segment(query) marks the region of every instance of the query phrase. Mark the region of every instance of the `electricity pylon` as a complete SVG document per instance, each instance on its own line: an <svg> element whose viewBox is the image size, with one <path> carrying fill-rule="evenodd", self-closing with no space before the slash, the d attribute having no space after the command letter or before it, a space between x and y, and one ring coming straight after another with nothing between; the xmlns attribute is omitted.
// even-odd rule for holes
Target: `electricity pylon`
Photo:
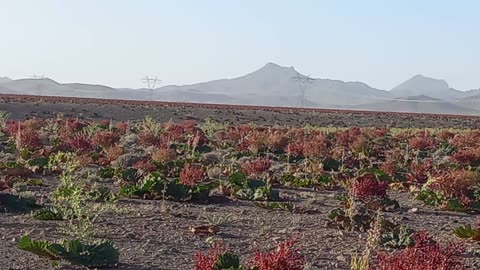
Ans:
<svg viewBox="0 0 480 270"><path fill-rule="evenodd" d="M299 73L295 76L291 78L296 81L298 83L299 87L298 105L303 108L304 106L305 108L305 93L307 85L309 85L313 83L314 79L309 76L304 76Z"/></svg>
<svg viewBox="0 0 480 270"><path fill-rule="evenodd" d="M153 100L153 92L157 84L161 83L161 80L157 78L159 77L151 78L150 78L146 75L142 80L143 83L147 85L147 87L150 91L150 100Z"/></svg>

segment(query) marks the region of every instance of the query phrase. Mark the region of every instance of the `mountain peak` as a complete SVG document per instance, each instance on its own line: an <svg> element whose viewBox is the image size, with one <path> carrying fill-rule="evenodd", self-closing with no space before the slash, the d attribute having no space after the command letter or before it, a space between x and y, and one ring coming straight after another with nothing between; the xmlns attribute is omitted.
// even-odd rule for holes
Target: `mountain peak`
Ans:
<svg viewBox="0 0 480 270"><path fill-rule="evenodd" d="M418 74L409 79L401 85L408 84L411 86L420 87L425 87L430 88L434 87L435 88L448 89L449 87L448 83L445 80L437 79L419 74ZM399 87L398 85L397 88Z"/></svg>
<svg viewBox="0 0 480 270"><path fill-rule="evenodd" d="M419 74L414 76L410 79L392 89L392 92L402 91L406 90L427 91L448 90L449 86L447 82L443 80L427 77ZM418 94L421 95L422 93Z"/></svg>
<svg viewBox="0 0 480 270"><path fill-rule="evenodd" d="M437 79L418 74L394 88L390 91L397 97L418 96L424 95L430 97L441 99L449 99L454 98L459 95L459 91L450 88L448 84L445 80Z"/></svg>
<svg viewBox="0 0 480 270"><path fill-rule="evenodd" d="M296 71L293 67L287 67L281 66L277 64L272 62L268 62L261 68L257 71L263 70L270 71L279 71L283 70Z"/></svg>
<svg viewBox="0 0 480 270"><path fill-rule="evenodd" d="M13 80L7 77L0 77L0 83L3 83L8 82Z"/></svg>
<svg viewBox="0 0 480 270"><path fill-rule="evenodd" d="M428 77L421 74L418 74L414 76L410 79L432 79Z"/></svg>

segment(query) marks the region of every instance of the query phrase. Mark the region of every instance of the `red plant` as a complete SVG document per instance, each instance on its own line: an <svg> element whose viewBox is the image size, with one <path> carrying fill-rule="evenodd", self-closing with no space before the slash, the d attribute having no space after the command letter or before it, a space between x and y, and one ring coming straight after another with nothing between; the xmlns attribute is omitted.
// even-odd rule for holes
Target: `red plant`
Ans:
<svg viewBox="0 0 480 270"><path fill-rule="evenodd" d="M207 139L205 133L201 130L197 128L195 128L195 130L193 134L187 141L187 145L191 148L204 145L207 141Z"/></svg>
<svg viewBox="0 0 480 270"><path fill-rule="evenodd" d="M79 133L70 138L67 139L65 143L70 148L75 151L82 152L86 152L94 150L95 148L90 139L86 133Z"/></svg>
<svg viewBox="0 0 480 270"><path fill-rule="evenodd" d="M248 143L248 150L253 153L257 153L265 148L266 144L266 134L263 132L256 130L255 130L249 134L245 138L245 139Z"/></svg>
<svg viewBox="0 0 480 270"><path fill-rule="evenodd" d="M247 136L247 134L251 133L253 130L253 129L250 125L246 124L242 124L242 125L233 126L228 129L226 137L231 140L234 141L238 141L242 139Z"/></svg>
<svg viewBox="0 0 480 270"><path fill-rule="evenodd" d="M480 182L480 177L473 172L466 170L453 170L439 173L434 177L434 181L428 184L428 188L434 190L441 192L444 195L449 198L460 198L458 199L466 198L470 188L476 185Z"/></svg>
<svg viewBox="0 0 480 270"><path fill-rule="evenodd" d="M422 184L427 182L429 176L433 170L433 162L431 159L427 159L422 162L419 162L410 164L410 171L411 172L407 173L406 177L409 182Z"/></svg>
<svg viewBox="0 0 480 270"><path fill-rule="evenodd" d="M104 147L108 147L113 145L119 141L120 137L119 135L112 131L104 130L94 134L91 141L96 146Z"/></svg>
<svg viewBox="0 0 480 270"><path fill-rule="evenodd" d="M284 133L285 132L276 131L272 131L267 133L266 140L266 146L274 152L283 150L287 145L288 144L288 140Z"/></svg>
<svg viewBox="0 0 480 270"><path fill-rule="evenodd" d="M0 181L0 191L7 190L9 188L5 182L6 181Z"/></svg>
<svg viewBox="0 0 480 270"><path fill-rule="evenodd" d="M444 141L448 141L454 137L455 135L455 134L447 130L442 130L438 133L437 137L441 140Z"/></svg>
<svg viewBox="0 0 480 270"><path fill-rule="evenodd" d="M186 164L180 173L180 182L184 185L192 187L197 183L202 182L204 179L205 172L203 168L201 166L190 164Z"/></svg>
<svg viewBox="0 0 480 270"><path fill-rule="evenodd" d="M104 150L107 161L108 159L108 164L109 164L117 159L123 154L124 154L124 150L120 146L116 145L115 146L109 147L105 149Z"/></svg>
<svg viewBox="0 0 480 270"><path fill-rule="evenodd" d="M388 187L388 183L385 181L381 181L377 180L373 174L366 174L355 179L351 188L350 191L353 196L360 199L365 199L371 197L379 197L383 198L386 197L386 191Z"/></svg>
<svg viewBox="0 0 480 270"><path fill-rule="evenodd" d="M42 120L34 118L35 119L26 119L24 122L23 120L23 124L27 129L32 130L37 130L41 129L44 125L44 120Z"/></svg>
<svg viewBox="0 0 480 270"><path fill-rule="evenodd" d="M17 148L22 149L20 148L36 149L40 148L42 145L42 143L38 133L36 131L24 128L20 128L22 127L18 125L19 129L16 134L15 141Z"/></svg>
<svg viewBox="0 0 480 270"><path fill-rule="evenodd" d="M27 120L23 122L9 121L8 120L5 131L9 136L14 137L16 145L18 149L22 148L35 149L40 148L42 145L41 140L38 133L38 126L40 122L32 120Z"/></svg>
<svg viewBox="0 0 480 270"><path fill-rule="evenodd" d="M156 149L152 152L151 157L153 161L158 162L164 163L167 162L174 160L176 158L176 154L173 150L165 148L159 148L157 149Z"/></svg>
<svg viewBox="0 0 480 270"><path fill-rule="evenodd" d="M184 120L181 125L182 126L186 129L191 129L195 127L196 125L195 121L191 120Z"/></svg>
<svg viewBox="0 0 480 270"><path fill-rule="evenodd" d="M285 152L291 156L296 157L302 157L304 156L303 151L304 153L304 145L302 142L298 141L297 142L293 142L288 144L285 148Z"/></svg>
<svg viewBox="0 0 480 270"><path fill-rule="evenodd" d="M8 120L6 124L6 128L5 130L8 136L14 136L18 131L21 127L21 123L13 120Z"/></svg>
<svg viewBox="0 0 480 270"><path fill-rule="evenodd" d="M78 155L76 159L78 163L82 166L86 166L94 163L94 158L87 153L85 152L82 154ZM102 161L98 162L96 163L102 163L100 162Z"/></svg>
<svg viewBox="0 0 480 270"><path fill-rule="evenodd" d="M471 132L466 132L461 134L457 134L448 142L457 148L458 149L464 148L467 147L473 147L480 146L480 132L478 131L469 131Z"/></svg>
<svg viewBox="0 0 480 270"><path fill-rule="evenodd" d="M399 151L388 151L383 153L385 153L385 160L383 164L381 164L380 169L381 169L392 177L403 168L404 168L404 160L405 158L403 154Z"/></svg>
<svg viewBox="0 0 480 270"><path fill-rule="evenodd" d="M419 232L414 235L415 246L409 247L399 252L396 252L392 254L384 253L378 253L377 258L378 264L377 269L384 270L456 270L465 269L462 258L459 256L462 251L462 247L458 244L452 243L443 246L433 241L426 232Z"/></svg>
<svg viewBox="0 0 480 270"><path fill-rule="evenodd" d="M384 137L389 133L389 129L387 128L376 128L373 132L374 136L377 137Z"/></svg>
<svg viewBox="0 0 480 270"><path fill-rule="evenodd" d="M323 133L317 133L312 136L304 141L303 144L303 155L308 158L320 158L325 155L325 154L327 150L330 145L330 143L327 139Z"/></svg>
<svg viewBox="0 0 480 270"><path fill-rule="evenodd" d="M366 151L370 149L369 143L369 139L365 136L359 136L351 142L350 147L351 150L357 153L362 153L368 152Z"/></svg>
<svg viewBox="0 0 480 270"><path fill-rule="evenodd" d="M183 126L174 124L173 123L169 123L165 134L165 138L166 136L170 142L176 142L180 143L181 142L185 142L185 129Z"/></svg>
<svg viewBox="0 0 480 270"><path fill-rule="evenodd" d="M65 119L65 127L66 127L74 131L79 131L83 128L87 126L86 124L82 123L77 119L72 118L69 118Z"/></svg>
<svg viewBox="0 0 480 270"><path fill-rule="evenodd" d="M154 146L162 148L166 148L168 144L167 139L160 135L156 135L148 131L141 131L139 135L139 141L140 145L145 146Z"/></svg>
<svg viewBox="0 0 480 270"><path fill-rule="evenodd" d="M195 254L195 270L213 270L213 268L218 259L219 256L224 253L224 249L222 245L215 243L211 249L206 253L208 254L204 254L198 251Z"/></svg>
<svg viewBox="0 0 480 270"><path fill-rule="evenodd" d="M480 147L471 149L473 148L462 149L452 155L451 158L452 160L461 165L468 165L474 167L476 167L480 165Z"/></svg>
<svg viewBox="0 0 480 270"><path fill-rule="evenodd" d="M127 132L129 128L129 124L126 122L119 122L118 124L117 122L116 128L123 134Z"/></svg>
<svg viewBox="0 0 480 270"><path fill-rule="evenodd" d="M239 152L247 152L249 149L249 145L250 145L247 141L243 141L243 140L237 144L235 148L236 151Z"/></svg>
<svg viewBox="0 0 480 270"><path fill-rule="evenodd" d="M338 146L348 147L358 136L362 134L362 132L358 127L354 127L344 131L338 131L335 133L336 141Z"/></svg>
<svg viewBox="0 0 480 270"><path fill-rule="evenodd" d="M105 128L110 126L111 122L111 121L107 119L103 119L99 121L98 124L103 127L105 127Z"/></svg>
<svg viewBox="0 0 480 270"><path fill-rule="evenodd" d="M281 243L276 250L270 252L264 253L257 252L254 256L250 263L251 267L256 267L260 270L300 270L304 269L304 262L305 264L304 256L300 254L298 250L294 246L295 242L294 238Z"/></svg>
<svg viewBox="0 0 480 270"><path fill-rule="evenodd" d="M77 135L83 128L87 126L87 124L86 123L82 123L75 119L70 118L66 118L64 122L60 119L56 119L56 124L61 126L57 133L57 136L64 142L71 139Z"/></svg>
<svg viewBox="0 0 480 270"><path fill-rule="evenodd" d="M435 148L436 144L435 140L431 137L428 136L428 134L421 134L423 135L413 137L409 139L408 144L410 148L423 151L428 150Z"/></svg>
<svg viewBox="0 0 480 270"><path fill-rule="evenodd" d="M151 161L147 160L142 160L140 161L139 161L133 165L133 168L141 170L146 173L152 172L156 170L156 167Z"/></svg>
<svg viewBox="0 0 480 270"><path fill-rule="evenodd" d="M245 175L251 176L255 176L265 172L269 170L272 164L272 161L266 158L260 158L252 161L248 161L242 164L242 170Z"/></svg>

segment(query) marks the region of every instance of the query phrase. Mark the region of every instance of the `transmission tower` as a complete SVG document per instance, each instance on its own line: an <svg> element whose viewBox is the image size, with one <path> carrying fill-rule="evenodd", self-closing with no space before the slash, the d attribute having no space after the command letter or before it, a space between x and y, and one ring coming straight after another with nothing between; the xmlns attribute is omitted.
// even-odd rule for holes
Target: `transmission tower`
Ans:
<svg viewBox="0 0 480 270"><path fill-rule="evenodd" d="M147 75L143 78L142 77L142 81L147 87L150 91L150 99L153 100L153 92L156 86L156 85L161 83L161 80L157 78L159 77L151 78Z"/></svg>
<svg viewBox="0 0 480 270"><path fill-rule="evenodd" d="M298 105L303 108L304 106L305 108L305 93L307 86L313 83L314 79L309 76L305 76L298 73L296 76L292 77L292 79L298 83L299 88Z"/></svg>
<svg viewBox="0 0 480 270"><path fill-rule="evenodd" d="M161 80L157 78L159 77L151 78L147 77L149 76L145 76L142 80L142 82L146 84L148 89L155 89L155 86L159 83L161 83Z"/></svg>

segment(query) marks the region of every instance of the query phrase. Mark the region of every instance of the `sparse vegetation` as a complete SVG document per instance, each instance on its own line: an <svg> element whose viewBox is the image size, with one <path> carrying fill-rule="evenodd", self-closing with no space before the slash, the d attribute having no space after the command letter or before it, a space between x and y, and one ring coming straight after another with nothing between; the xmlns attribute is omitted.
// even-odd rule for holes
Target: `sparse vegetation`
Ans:
<svg viewBox="0 0 480 270"><path fill-rule="evenodd" d="M305 128L267 127L260 125L226 125L209 120L199 126L194 121L174 122L160 122L149 116L140 122L117 124L110 120L96 121L58 117L46 120L34 119L22 121L8 120L0 114L2 153L0 161L0 206L6 218L16 217L28 224L41 224L49 229L46 235L34 229L15 232L19 248L37 255L88 267L113 267L120 262L119 252L143 252L149 250L157 256L177 256L181 248L189 248L187 254L199 249L194 258L169 263L189 264L199 270L221 269L240 270L299 270L311 265L344 269L415 269L413 262L427 269L458 269L476 259L460 257L462 249L433 242L426 234L412 230L412 224L430 226L421 220L421 210L435 208L447 216L458 211L464 225L455 229L453 234L459 238L478 240L478 228L470 224L480 209L480 193L479 166L475 149L480 148L478 131L472 130L431 130L371 128L326 128L309 126ZM313 243L332 249L319 251L322 255L311 254ZM179 245L170 253L155 247L174 243ZM224 247L216 245L207 253L205 243L224 242ZM330 252L339 258L322 261L321 257ZM270 250L263 246L274 241L279 247ZM287 237L296 234L296 240L276 241ZM342 248L343 240L354 248ZM407 205L413 205L420 210L410 211ZM360 238L350 238L351 230ZM127 242L138 248L131 251ZM425 259L433 268L421 263ZM313 199L322 197L321 204Z"/></svg>

